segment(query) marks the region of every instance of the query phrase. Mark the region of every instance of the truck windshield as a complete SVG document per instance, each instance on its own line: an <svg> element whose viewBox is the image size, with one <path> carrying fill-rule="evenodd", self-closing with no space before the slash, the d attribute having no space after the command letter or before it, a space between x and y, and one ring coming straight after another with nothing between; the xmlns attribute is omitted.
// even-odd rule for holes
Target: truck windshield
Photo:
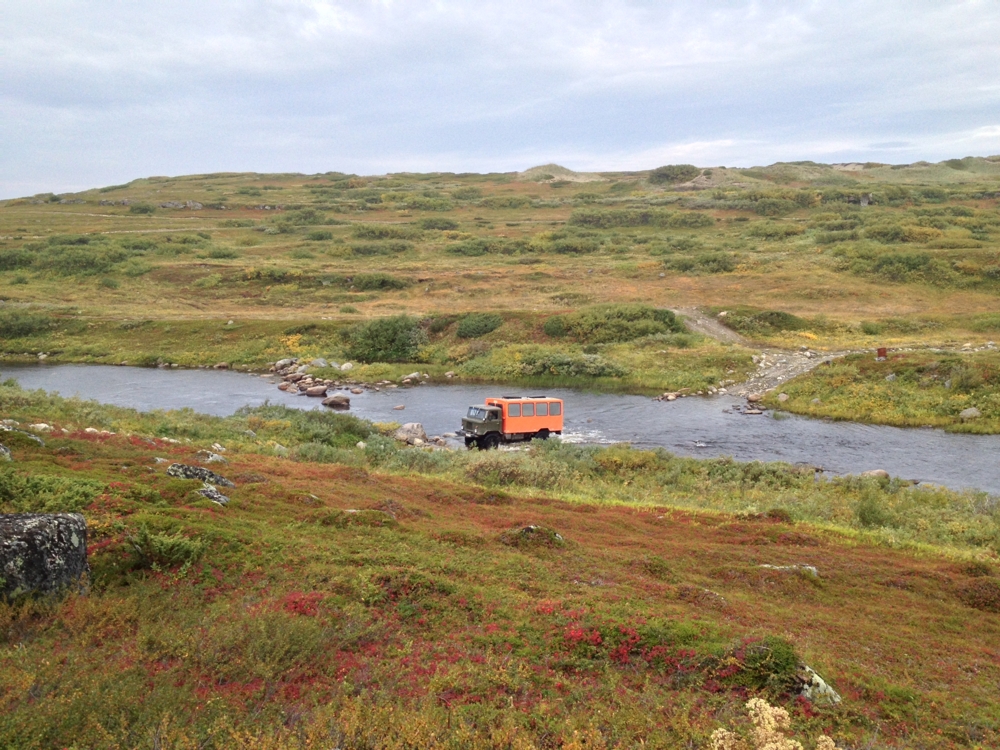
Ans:
<svg viewBox="0 0 1000 750"><path fill-rule="evenodd" d="M485 420L489 418L490 412L486 409L482 407L470 406L466 417L474 419Z"/></svg>

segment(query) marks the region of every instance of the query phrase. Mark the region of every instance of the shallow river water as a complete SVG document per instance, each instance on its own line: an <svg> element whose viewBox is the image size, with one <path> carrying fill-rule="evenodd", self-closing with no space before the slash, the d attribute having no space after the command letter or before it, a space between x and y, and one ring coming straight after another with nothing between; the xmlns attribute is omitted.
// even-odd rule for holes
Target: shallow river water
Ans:
<svg viewBox="0 0 1000 750"><path fill-rule="evenodd" d="M777 420L770 412L759 416L742 415L735 410L741 400L727 396L685 398L672 402L655 402L646 397L601 394L554 388L543 393L565 399L565 441L595 443L629 442L638 447L661 446L676 454L703 457L730 456L738 460L780 461L811 464L836 474L858 473L871 469L884 469L894 476L961 489L974 488L1000 496L1000 435L963 435L928 429L906 429L810 419L783 414ZM3 368L0 375L17 379L23 387L56 392L142 410L188 408L225 417L244 405L258 405L267 401L304 409L321 408L318 399L286 394L260 376L231 372L78 365L35 365ZM421 422L431 436L456 430L468 405L482 402L485 397L511 394L538 395L534 392L497 386L425 385L351 396L351 414L375 421Z"/></svg>

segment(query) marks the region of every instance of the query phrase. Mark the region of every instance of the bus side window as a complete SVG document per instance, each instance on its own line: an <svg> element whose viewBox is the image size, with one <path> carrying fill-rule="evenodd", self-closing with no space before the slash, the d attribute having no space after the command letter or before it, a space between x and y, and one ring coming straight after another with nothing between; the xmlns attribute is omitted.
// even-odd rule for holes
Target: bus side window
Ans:
<svg viewBox="0 0 1000 750"><path fill-rule="evenodd" d="M534 416L534 404L523 404L523 416L530 417Z"/></svg>
<svg viewBox="0 0 1000 750"><path fill-rule="evenodd" d="M508 417L517 417L521 416L521 404L508 404Z"/></svg>
<svg viewBox="0 0 1000 750"><path fill-rule="evenodd" d="M538 403L537 406L537 416L548 416L548 404L544 403Z"/></svg>
<svg viewBox="0 0 1000 750"><path fill-rule="evenodd" d="M551 403L550 414L553 416L559 416L561 413L561 403Z"/></svg>

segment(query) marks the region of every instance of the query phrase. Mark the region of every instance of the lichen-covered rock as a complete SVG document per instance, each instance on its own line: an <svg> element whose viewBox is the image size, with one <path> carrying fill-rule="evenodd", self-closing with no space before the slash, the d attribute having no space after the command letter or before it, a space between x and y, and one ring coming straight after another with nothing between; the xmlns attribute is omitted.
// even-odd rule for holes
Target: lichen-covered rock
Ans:
<svg viewBox="0 0 1000 750"><path fill-rule="evenodd" d="M800 663L796 677L800 687L799 694L813 703L835 705L841 703L841 696L818 674L809 666Z"/></svg>
<svg viewBox="0 0 1000 750"><path fill-rule="evenodd" d="M521 549L562 547L565 543L564 537L551 528L538 525L529 525L523 527L511 529L504 532L498 537L501 544Z"/></svg>
<svg viewBox="0 0 1000 750"><path fill-rule="evenodd" d="M86 522L81 514L0 514L0 599L32 593L50 593L78 584L82 576L88 572L86 537Z"/></svg>
<svg viewBox="0 0 1000 750"><path fill-rule="evenodd" d="M197 479L207 483L229 487L235 487L234 483L222 476L206 468L174 463L169 466L166 473L170 476L185 479Z"/></svg>
<svg viewBox="0 0 1000 750"><path fill-rule="evenodd" d="M195 455L196 459L203 463L218 463L227 464L228 462L224 457L216 453L206 450L199 450Z"/></svg>
<svg viewBox="0 0 1000 750"><path fill-rule="evenodd" d="M230 499L226 496L219 492L215 486L205 481L203 488L196 491L196 493L218 504L223 506L227 505Z"/></svg>
<svg viewBox="0 0 1000 750"><path fill-rule="evenodd" d="M0 444L0 461L12 461L12 457L11 452L5 445Z"/></svg>

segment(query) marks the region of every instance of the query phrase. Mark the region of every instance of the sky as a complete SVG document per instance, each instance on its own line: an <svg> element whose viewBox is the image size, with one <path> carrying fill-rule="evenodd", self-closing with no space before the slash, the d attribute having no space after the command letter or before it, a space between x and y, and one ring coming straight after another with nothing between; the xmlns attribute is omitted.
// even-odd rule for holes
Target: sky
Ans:
<svg viewBox="0 0 1000 750"><path fill-rule="evenodd" d="M0 20L0 198L75 191L148 176L224 172L474 172L515 171L550 162L581 171L641 170L671 163L739 167L793 160L911 162L1000 153L1000 1L811 0L752 2L741 0L435 0L4 0Z"/></svg>

